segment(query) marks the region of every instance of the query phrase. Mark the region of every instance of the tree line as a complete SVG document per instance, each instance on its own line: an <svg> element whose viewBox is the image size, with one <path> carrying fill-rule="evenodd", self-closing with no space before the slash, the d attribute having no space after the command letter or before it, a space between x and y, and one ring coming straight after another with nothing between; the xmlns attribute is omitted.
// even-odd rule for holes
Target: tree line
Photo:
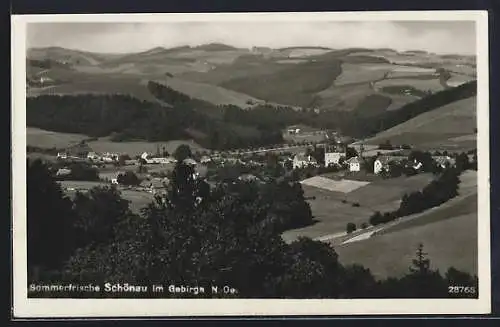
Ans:
<svg viewBox="0 0 500 327"><path fill-rule="evenodd" d="M176 100L177 107L168 107L155 103L140 100L124 95L95 95L87 94L70 96L44 95L27 99L27 125L57 132L79 133L95 137L111 136L112 140L117 142L134 140L163 141L191 138L204 147L223 150L237 148L251 147L282 143L281 131L254 128L226 122L221 119L206 114L204 110L195 110L192 103L186 103L181 100Z"/></svg>
<svg viewBox="0 0 500 327"><path fill-rule="evenodd" d="M460 182L460 174L464 171L456 167L448 167L443 170L436 179L432 181L420 191L416 191L409 194L404 194L401 200L400 206L396 211L381 213L377 211L370 217L369 221L371 225L376 225L389 222L401 217L407 216L413 214L422 212L426 210L437 206L457 196Z"/></svg>
<svg viewBox="0 0 500 327"><path fill-rule="evenodd" d="M294 222L310 219L311 214L299 184L272 184L260 190L251 185L219 184L212 188L202 181L194 178L192 168L181 163L174 169L167 195L158 197L138 214L131 213L127 202L114 187L94 188L86 194L77 193L72 201L68 198L51 176L45 164L41 160L27 161L28 201L27 221L28 237L28 282L65 282L102 284L106 282L127 282L132 284L175 283L194 285L230 285L238 290L237 298L324 298L449 297L448 286L452 283L477 287L477 278L451 268L444 274L434 270L421 258L416 261L406 275L400 278L376 279L369 270L359 265L342 265L335 251L329 245L304 238L287 245L282 239L281 232ZM89 293L67 294L49 292L31 296L55 296L86 297ZM164 297L177 296L167 293L143 293L124 296ZM123 296L123 294L100 293L92 296ZM478 293L465 295L476 297Z"/></svg>
<svg viewBox="0 0 500 327"><path fill-rule="evenodd" d="M367 117L358 111L330 111L298 110L285 106L258 105L248 111L233 105L217 106L208 102L192 98L165 85L151 81L147 85L149 91L157 98L171 106L139 100L126 95L44 95L27 99L27 125L60 132L80 133L95 137L111 135L114 141L123 141L140 139L150 141L164 141L178 139L192 138L204 147L221 150L252 147L283 143L282 129L287 126L300 123L322 129L337 129L353 137L367 137L394 126L423 113L448 103L475 95L477 85L475 81L464 84L458 87L442 91L408 104L398 110L381 112Z"/></svg>

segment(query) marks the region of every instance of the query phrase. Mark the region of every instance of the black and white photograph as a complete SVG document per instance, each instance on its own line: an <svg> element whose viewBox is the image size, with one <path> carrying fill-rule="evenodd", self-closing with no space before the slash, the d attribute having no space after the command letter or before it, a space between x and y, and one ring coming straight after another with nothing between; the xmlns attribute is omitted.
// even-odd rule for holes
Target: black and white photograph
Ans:
<svg viewBox="0 0 500 327"><path fill-rule="evenodd" d="M12 16L13 103L13 190L14 312L25 317L272 315L490 313L489 127L487 13L479 11L298 13L59 15Z"/></svg>

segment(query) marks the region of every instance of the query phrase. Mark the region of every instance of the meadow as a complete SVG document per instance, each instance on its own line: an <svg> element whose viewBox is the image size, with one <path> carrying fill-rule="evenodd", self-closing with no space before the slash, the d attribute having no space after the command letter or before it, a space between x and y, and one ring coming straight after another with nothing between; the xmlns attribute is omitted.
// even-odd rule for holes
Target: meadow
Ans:
<svg viewBox="0 0 500 327"><path fill-rule="evenodd" d="M418 90L423 91L428 91L435 92L440 91L444 89L440 82L438 78L432 79L426 79L404 78L397 78L395 79L386 79L376 82L375 85L376 88L381 88L391 86L410 86Z"/></svg>
<svg viewBox="0 0 500 327"><path fill-rule="evenodd" d="M177 78L167 78L167 79L156 81L163 84L164 84L173 89L194 98L206 101L216 105L232 104L243 108L252 107L248 102L256 103L262 103L264 102L245 94L230 90L214 85L203 83L189 81Z"/></svg>
<svg viewBox="0 0 500 327"><path fill-rule="evenodd" d="M437 207L429 209L424 212L402 218L372 230L376 232L372 237L354 242L349 243L335 242L335 248L344 264L357 262L372 270L375 275L381 278L389 276L400 276L407 271L419 243L424 243L425 252L429 253L433 267L443 270L451 266L475 274L477 273L477 179L477 171L466 171L460 176L459 195Z"/></svg>
<svg viewBox="0 0 500 327"><path fill-rule="evenodd" d="M304 236L314 238L332 234L345 232L347 223L352 222L359 226L364 223L368 223L370 216L376 211L387 211L397 209L399 206L400 200L405 193L420 190L430 182L433 178L432 174L425 173L409 177L402 177L391 179L374 181L364 186L358 188L348 193L330 191L312 186L302 184L304 195L308 200L316 223L312 225L302 228L288 231L283 234L284 239L291 240L300 236Z"/></svg>
<svg viewBox="0 0 500 327"><path fill-rule="evenodd" d="M355 83L359 83L375 81L383 79L386 74L391 71L391 65L383 64L360 64L344 63L341 65L342 73L335 79L334 84L336 86L346 85Z"/></svg>
<svg viewBox="0 0 500 327"><path fill-rule="evenodd" d="M55 132L43 130L38 128L30 127L26 127L26 143L28 146L32 146L44 148L64 148L78 143L89 138L88 136L80 134L66 133Z"/></svg>
<svg viewBox="0 0 500 327"><path fill-rule="evenodd" d="M369 144L379 144L387 140L394 144L402 144L419 145L429 143L439 143L445 140L472 134L476 125L476 96L453 102L430 111L421 114L413 118L380 133L365 141Z"/></svg>
<svg viewBox="0 0 500 327"><path fill-rule="evenodd" d="M424 243L424 250L431 260L431 268L445 272L450 266L477 275L477 212L463 215L456 216L423 225L415 226L396 232L370 238L366 240L340 245L334 247L339 256L339 260L344 264L360 264L369 269L377 278L394 277L401 276L408 272L417 248L420 243Z"/></svg>
<svg viewBox="0 0 500 327"><path fill-rule="evenodd" d="M50 95L67 95L90 94L116 94L129 95L144 101L157 102L157 100L149 91L140 77L130 75L122 74L115 76L107 74L106 75L96 74L85 74L72 71L72 75L66 76L66 80L52 87L39 89L35 88L28 89L27 96Z"/></svg>

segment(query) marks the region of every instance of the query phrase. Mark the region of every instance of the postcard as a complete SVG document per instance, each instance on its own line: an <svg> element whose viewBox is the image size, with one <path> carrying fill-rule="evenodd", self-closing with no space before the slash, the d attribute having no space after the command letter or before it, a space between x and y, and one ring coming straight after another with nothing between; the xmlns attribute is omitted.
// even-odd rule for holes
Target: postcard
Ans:
<svg viewBox="0 0 500 327"><path fill-rule="evenodd" d="M397 314L483 314L491 311L489 176L488 16L486 11L396 11L386 12L33 15L12 15L12 147L13 313L18 318L392 315Z"/></svg>

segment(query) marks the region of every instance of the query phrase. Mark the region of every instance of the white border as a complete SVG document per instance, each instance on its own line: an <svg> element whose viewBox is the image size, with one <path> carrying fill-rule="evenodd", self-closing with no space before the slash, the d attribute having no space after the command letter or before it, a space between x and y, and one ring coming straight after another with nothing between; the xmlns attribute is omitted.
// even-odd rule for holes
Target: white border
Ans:
<svg viewBox="0 0 500 327"><path fill-rule="evenodd" d="M488 15L486 11L403 11L397 12L340 12L318 13L269 13L169 14L104 14L82 15L12 15L12 138L13 198L13 313L15 318L114 317L207 316L228 316L243 315L248 316L301 315L416 314L486 314L491 312L490 242L489 143ZM406 21L442 20L447 21L476 21L478 94L477 99L478 145L478 258L479 299L418 300L414 299L340 300L323 300L197 299L27 299L26 205L26 145L25 82L26 24L31 22L178 22L215 21L240 21L244 20L261 21L383 21L391 20Z"/></svg>

